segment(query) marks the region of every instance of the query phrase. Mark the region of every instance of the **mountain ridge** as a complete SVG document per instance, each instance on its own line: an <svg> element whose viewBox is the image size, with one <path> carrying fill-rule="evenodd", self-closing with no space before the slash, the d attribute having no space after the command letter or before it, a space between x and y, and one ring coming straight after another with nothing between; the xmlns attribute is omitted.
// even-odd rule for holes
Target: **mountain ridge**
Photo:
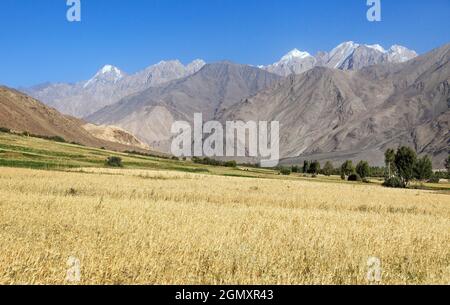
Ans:
<svg viewBox="0 0 450 305"><path fill-rule="evenodd" d="M145 141L152 147L166 150L170 147L171 131L172 123L180 120L192 122L194 113L202 113L205 120L215 119L216 114L233 105L243 99L255 94L272 83L279 81L282 77L257 68L245 65L235 64L228 61L223 61L218 63L208 64L194 74L181 79L175 80L158 87L153 87L139 93L126 97L118 103L106 107L87 117L88 121L100 124L111 124L119 126L131 132Z"/></svg>
<svg viewBox="0 0 450 305"><path fill-rule="evenodd" d="M142 91L150 87L154 86L190 75L196 72L204 66L205 62L201 60L195 60L185 66L177 60L162 61L145 69L129 75L112 65L106 65L96 72L96 73L91 79L72 84L64 83L49 83L38 85L28 88L21 88L21 91L43 102L47 105L55 108L62 113L82 118L87 116L104 107L115 103L128 95Z"/></svg>
<svg viewBox="0 0 450 305"><path fill-rule="evenodd" d="M81 81L73 84L63 83L48 83L19 89L27 94L58 110L63 113L78 117L86 117L106 106L116 103L127 96L176 79L180 79L193 74L200 70L207 63L198 58L185 66L178 60L161 61L142 70L129 75L113 65L106 65L102 68L88 81ZM294 49L282 57L280 61L268 66L259 66L259 68L284 77L293 74L300 74L309 70L316 66L323 66L345 70L356 70L371 65L390 62L399 62L408 60L415 57L417 53L401 46L395 45L388 50L377 44L373 45L365 45L352 42L344 42L339 45L329 52L320 52L315 57L307 52Z"/></svg>
<svg viewBox="0 0 450 305"><path fill-rule="evenodd" d="M335 155L350 155L355 158L366 159L377 165L383 165L383 153L385 149L405 145L413 147L421 154L430 154L434 158L436 166L441 166L450 146L449 120L450 94L450 45L446 45L407 62L395 64L388 63L366 67L356 71L344 71L322 67L316 67L302 74L289 76L286 80L263 91L251 98L234 106L222 115L221 120L279 120L281 125L281 155L289 160L299 160L307 157L324 160L332 158L343 161Z"/></svg>
<svg viewBox="0 0 450 305"><path fill-rule="evenodd" d="M308 52L295 49L291 51L284 56L279 61L267 66L259 66L260 68L283 76L287 76L291 74L300 74L309 70L316 66L321 66L343 70L357 70L367 66L384 63L399 63L408 61L418 56L416 52L402 46L394 45L387 51L380 44L369 45L356 43L352 41L348 41L340 44L329 52L320 51L316 56L312 56Z"/></svg>

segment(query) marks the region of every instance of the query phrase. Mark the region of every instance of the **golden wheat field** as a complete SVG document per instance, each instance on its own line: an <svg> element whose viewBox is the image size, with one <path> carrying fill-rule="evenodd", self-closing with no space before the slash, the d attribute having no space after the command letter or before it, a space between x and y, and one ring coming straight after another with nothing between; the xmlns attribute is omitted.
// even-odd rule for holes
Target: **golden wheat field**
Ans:
<svg viewBox="0 0 450 305"><path fill-rule="evenodd" d="M159 171L92 169L70 172L56 172L22 169L0 168L0 284L66 284L69 257L75 257L80 261L81 284L367 284L368 258L376 257L381 260L382 284L450 284L450 195L443 192L386 189L379 186L275 179L254 179Z"/></svg>

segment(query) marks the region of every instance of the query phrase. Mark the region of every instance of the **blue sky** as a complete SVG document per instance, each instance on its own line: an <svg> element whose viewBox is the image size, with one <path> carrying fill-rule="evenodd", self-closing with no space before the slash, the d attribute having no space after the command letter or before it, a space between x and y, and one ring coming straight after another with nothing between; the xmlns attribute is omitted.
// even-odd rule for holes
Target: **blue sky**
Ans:
<svg viewBox="0 0 450 305"><path fill-rule="evenodd" d="M197 58L212 62L226 59L236 62L256 65L273 63L293 48L305 50L313 54L319 50L330 50L341 42L351 40L362 43L379 43L387 48L394 44L401 44L422 53L449 42L450 16L450 0L382 0L382 22L370 23L366 18L366 0L113 0L81 0L82 10L82 22L69 24L66 19L66 0L0 0L0 84L16 87L27 86L44 82L71 82L88 79L105 64L114 64L129 74L165 59L179 59L185 63Z"/></svg>

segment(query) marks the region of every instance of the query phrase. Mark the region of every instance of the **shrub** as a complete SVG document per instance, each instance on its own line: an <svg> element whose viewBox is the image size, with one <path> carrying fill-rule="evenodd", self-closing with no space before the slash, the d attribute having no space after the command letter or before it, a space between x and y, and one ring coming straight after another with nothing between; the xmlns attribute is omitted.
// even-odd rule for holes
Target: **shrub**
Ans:
<svg viewBox="0 0 450 305"><path fill-rule="evenodd" d="M291 170L290 168L286 168L284 167L280 169L280 174L285 175L286 175L286 176L291 174Z"/></svg>
<svg viewBox="0 0 450 305"><path fill-rule="evenodd" d="M126 150L128 151L123 151L128 154L141 156L146 157L157 158L167 160L171 158L167 155L162 155L164 154L159 155L148 153L141 152L137 151L130 151ZM102 149L107 149L103 147L102 147Z"/></svg>
<svg viewBox="0 0 450 305"><path fill-rule="evenodd" d="M387 187L396 188L403 188L407 187L405 185L400 178L396 177L391 177L387 179L386 179L384 183L383 182L383 186Z"/></svg>
<svg viewBox="0 0 450 305"><path fill-rule="evenodd" d="M440 171L436 172L432 175L435 176L439 179L450 179L450 177L448 173L443 171Z"/></svg>
<svg viewBox="0 0 450 305"><path fill-rule="evenodd" d="M113 157L108 157L106 161L106 165L112 167L123 167L122 160L120 157L111 156Z"/></svg>
<svg viewBox="0 0 450 305"><path fill-rule="evenodd" d="M0 132L6 133L10 133L12 131L8 128L0 127Z"/></svg>
<svg viewBox="0 0 450 305"><path fill-rule="evenodd" d="M440 181L440 179L438 175L432 175L432 176L428 181L428 183L439 183Z"/></svg>
<svg viewBox="0 0 450 305"><path fill-rule="evenodd" d="M208 157L204 158L194 157L193 156L192 161L195 163L199 164L215 166L230 167L237 167L237 162L233 160L231 161L226 161L226 162L213 159L212 159Z"/></svg>
<svg viewBox="0 0 450 305"><path fill-rule="evenodd" d="M348 177L348 181L361 182L362 182L362 179L360 175L358 174L352 174Z"/></svg>
<svg viewBox="0 0 450 305"><path fill-rule="evenodd" d="M48 137L48 141L49 140L62 143L66 143L66 141L63 137L57 136L50 136L52 137Z"/></svg>
<svg viewBox="0 0 450 305"><path fill-rule="evenodd" d="M227 167L233 168L237 167L237 162L233 160L234 161L228 161L224 163L224 166Z"/></svg>
<svg viewBox="0 0 450 305"><path fill-rule="evenodd" d="M299 167L297 166L292 166L292 172L294 173L298 173L299 171Z"/></svg>

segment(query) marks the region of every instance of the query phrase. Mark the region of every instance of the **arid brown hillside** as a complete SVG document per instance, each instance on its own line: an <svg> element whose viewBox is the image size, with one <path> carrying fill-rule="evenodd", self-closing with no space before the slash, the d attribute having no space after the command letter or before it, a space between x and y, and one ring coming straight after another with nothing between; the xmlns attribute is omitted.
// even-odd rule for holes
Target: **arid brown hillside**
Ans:
<svg viewBox="0 0 450 305"><path fill-rule="evenodd" d="M150 147L138 139L135 136L120 128L115 126L100 125L96 125L88 123L82 126L82 127L95 137L103 140L122 144L132 146L138 147L149 151Z"/></svg>
<svg viewBox="0 0 450 305"><path fill-rule="evenodd" d="M396 148L401 145L413 147L421 155L427 154L431 156L436 167L441 169L450 149L449 115L450 111L450 44L404 63L379 65L364 68L358 71L347 71L318 67L299 75L291 75L285 80L232 107L222 115L221 120L247 120L279 121L281 126L281 135L280 144L281 154L287 163L298 163L306 159L325 161L330 160L339 163L347 159L356 160L369 160L372 164L384 165L384 151L388 148Z"/></svg>
<svg viewBox="0 0 450 305"><path fill-rule="evenodd" d="M0 127L8 128L16 132L28 132L31 134L42 136L58 136L63 138L69 142L74 142L88 146L97 147L103 147L114 150L142 150L142 148L130 146L103 140L95 137L82 127L86 123L78 119L68 116L63 115L56 110L46 106L40 102L24 94L12 89L6 87L0 86Z"/></svg>

